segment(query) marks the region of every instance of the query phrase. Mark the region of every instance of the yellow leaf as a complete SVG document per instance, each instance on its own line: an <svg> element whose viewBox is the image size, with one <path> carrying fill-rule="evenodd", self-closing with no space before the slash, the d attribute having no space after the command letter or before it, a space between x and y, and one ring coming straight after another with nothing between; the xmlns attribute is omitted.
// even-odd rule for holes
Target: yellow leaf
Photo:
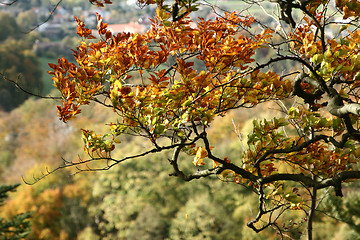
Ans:
<svg viewBox="0 0 360 240"><path fill-rule="evenodd" d="M100 51L97 51L95 55L95 56L98 60L101 56L102 55Z"/></svg>
<svg viewBox="0 0 360 240"><path fill-rule="evenodd" d="M198 147L196 151L196 155L193 161L193 163L196 167L197 166L205 165L205 161L204 163L203 158L207 157L208 154L205 148L206 147Z"/></svg>
<svg viewBox="0 0 360 240"><path fill-rule="evenodd" d="M157 17L161 20L164 21L170 18L171 16L172 15L163 8L159 6L156 10Z"/></svg>
<svg viewBox="0 0 360 240"><path fill-rule="evenodd" d="M215 168L219 166L219 163L215 161L213 161L213 168Z"/></svg>
<svg viewBox="0 0 360 240"><path fill-rule="evenodd" d="M196 166L200 166L205 165L205 161L204 163L203 159L198 159L196 156L193 161L193 164Z"/></svg>
<svg viewBox="0 0 360 240"><path fill-rule="evenodd" d="M222 171L220 175L221 175L221 177L225 179L225 178L229 178L230 176L230 178L234 176L235 174L235 172L234 171L229 169L224 169L226 170Z"/></svg>
<svg viewBox="0 0 360 240"><path fill-rule="evenodd" d="M256 104L258 101L256 97L257 96L249 95L247 96L245 96L244 101L245 103L249 103L250 102L251 103Z"/></svg>

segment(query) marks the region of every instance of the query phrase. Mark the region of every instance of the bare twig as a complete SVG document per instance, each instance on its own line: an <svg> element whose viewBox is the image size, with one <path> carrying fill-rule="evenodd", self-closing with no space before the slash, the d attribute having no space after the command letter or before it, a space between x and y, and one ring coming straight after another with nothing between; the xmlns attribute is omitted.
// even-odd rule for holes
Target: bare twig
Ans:
<svg viewBox="0 0 360 240"><path fill-rule="evenodd" d="M32 92L25 89L16 81L8 78L2 73L0 73L0 76L5 80L10 82L16 86L19 90L31 96L34 96L39 98L48 99L59 100L63 99L61 97L45 96L38 94Z"/></svg>

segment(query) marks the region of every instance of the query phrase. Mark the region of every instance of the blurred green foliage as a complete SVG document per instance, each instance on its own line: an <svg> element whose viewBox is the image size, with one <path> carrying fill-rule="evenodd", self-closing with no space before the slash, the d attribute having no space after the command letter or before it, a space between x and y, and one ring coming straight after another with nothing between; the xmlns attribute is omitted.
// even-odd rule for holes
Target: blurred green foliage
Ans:
<svg viewBox="0 0 360 240"><path fill-rule="evenodd" d="M35 55L31 50L36 37L36 33L27 34L21 33L17 24L14 18L8 14L0 11L0 71L2 75L0 77L0 110L10 111L22 103L29 97L29 94L19 90L14 83L8 81L5 79L9 79L19 84L21 87L30 92L36 93L40 93L42 89L42 85L41 78L42 74L37 57Z"/></svg>
<svg viewBox="0 0 360 240"><path fill-rule="evenodd" d="M23 239L28 236L31 230L31 223L29 220L31 216L30 211L25 213L20 213L9 218L0 218L0 240L18 240ZM0 185L0 206L6 205L5 201L8 197L9 192L15 191L19 184L13 185Z"/></svg>

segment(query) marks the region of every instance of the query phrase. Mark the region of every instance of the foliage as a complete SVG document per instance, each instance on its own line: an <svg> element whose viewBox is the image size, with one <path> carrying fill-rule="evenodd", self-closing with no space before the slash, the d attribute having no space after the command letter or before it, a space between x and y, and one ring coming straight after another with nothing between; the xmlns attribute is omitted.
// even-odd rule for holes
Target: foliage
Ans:
<svg viewBox="0 0 360 240"><path fill-rule="evenodd" d="M177 234L175 229L181 229L185 226L197 228L191 223L190 218L194 218L194 222L199 222L208 228L207 223L202 214L206 214L208 211L212 212L216 221L221 227L217 226L210 234L214 239L220 239L224 236L230 239L241 235L241 228L237 231L233 230L244 220L237 217L232 217L232 213L246 201L249 191L239 189L239 194L228 194L233 186L224 184L215 179L205 181L186 183L175 178L168 178L166 172L167 166L162 164L159 159L167 157L162 154L149 160L145 163L135 162L128 162L105 173L98 173L93 192L94 201L91 207L91 214L101 220L97 227L101 239L112 239L116 238L131 239L175 239L186 236ZM204 233L188 232L186 238L193 238ZM187 206L194 205L198 206L189 210ZM130 151L137 152L137 148ZM190 217L186 220L186 213Z"/></svg>
<svg viewBox="0 0 360 240"><path fill-rule="evenodd" d="M358 119L360 112L358 93L360 70L359 53L360 49L359 8L359 1L335 1L335 8L329 7L329 1L277 2L278 13L274 18L275 26L270 23L264 23L241 12L218 12L216 7L212 6L218 17L212 20L200 19L194 21L188 16L191 12L199 10L200 2L193 0L175 1L172 6L160 1L148 1L138 0L139 5L157 4L156 17L152 20L152 27L144 34L121 33L113 35L99 14L97 27L99 38L95 37L80 19L75 18L78 25L77 33L82 39L74 52L76 64L64 58L58 59L58 64L50 64L54 84L62 96L62 105L57 107L60 119L67 122L79 116L84 105L95 103L113 111L116 119L107 123L107 133L100 134L91 129L82 129L83 140L88 159L68 162L55 170L75 165L79 171L107 170L125 161L169 150L174 151L168 162L173 169L172 175L187 181L215 175L225 182L248 185L259 195L258 214L247 225L258 233L272 225L281 235L288 234L292 237L300 237L292 230L295 226L281 225L283 213L289 210L303 210L307 224L307 237L312 240L312 224L318 201L318 190L333 187L337 196L343 196L342 185L350 179L358 179L360 175L357 165L360 138ZM283 116L270 119L254 120L244 152L235 158L217 154L208 130L214 119L222 117L235 109L252 108L264 102L277 103ZM114 234L124 234L124 230L138 212L134 205L134 209L117 209L125 219L117 219L111 228L119 229ZM143 138L145 147L137 152L114 153L123 142L132 138ZM273 50L275 55L269 58L254 59L262 48ZM298 68L275 71L289 61L297 64ZM89 0L93 4L103 6L112 2L107 0ZM194 68L195 60L204 68L200 71ZM190 161L195 165L191 168L183 167ZM121 196L117 203L126 203L125 197ZM339 22L333 16L343 17ZM260 4L255 1L249 2L253 5ZM334 32L337 24L342 26Z"/></svg>
<svg viewBox="0 0 360 240"><path fill-rule="evenodd" d="M125 209L135 209L136 214L129 219L130 226L126 231L126 235L131 239L135 239L142 235L136 234L150 230L148 226L157 226L157 230L151 229L150 233L165 228L167 233L160 235L171 239L176 237L170 233L180 220L182 225L187 227L186 212L189 218L200 221L201 215L208 211L215 212L215 218L220 219L221 231L214 234L216 239L277 239L276 235L270 233L258 235L246 226L246 222L250 221L253 215L257 210L257 196L241 186L222 182L215 178L186 182L168 176L170 168L161 161L171 156L160 154L139 161L125 162L117 167L106 172L99 172L95 175L81 174L70 181L67 173L47 178L31 187L20 187L17 194L13 195L10 203L14 200L18 209L29 209L38 205L27 196L32 192L40 194L48 189L60 188L63 193L69 189L73 189L72 193L82 192L84 188L88 191L79 197L69 198L69 194L63 199L64 203L60 210L61 215L54 215L46 217L47 211L40 212L36 210L32 215L34 219L48 218L52 222L51 228L56 229L60 223L64 231L62 235L73 236L77 233L76 239L103 239L107 236L111 239L114 229L110 227L114 225L118 231L122 226L117 219L124 219L127 215L126 211L119 211L119 206L125 205ZM44 124L51 126L56 123L55 114L51 111L52 103L40 100L29 100L22 106L1 119L5 125L0 122L0 126L12 125L8 132L18 129L24 129L26 133L20 134L15 138L16 166L5 168L5 172L19 172L30 158L25 158L31 151L20 154L22 149L30 148L37 162L49 161L53 164L60 164L55 162L61 154L69 158L81 150L80 144L73 141L79 138L79 134L74 131L57 130L56 142L40 134L36 135L40 129L36 126L32 133L28 131L34 123L28 119L41 119L48 122L47 118L52 119L51 124ZM242 123L254 109L236 111L214 121L209 130L209 137L220 138L225 137L230 138L223 144L221 140L216 143L218 154L228 153L230 159L235 158L240 151L241 147L235 134L231 135L232 119L237 123ZM86 124L90 129L105 130L101 126L103 122L111 120L111 112L107 116L100 106L92 106L84 111L66 127L76 128ZM323 217L317 219L314 223L315 239L331 239L336 236L341 239L350 234L352 230ZM126 140L116 151L120 152L135 153L142 149L142 143ZM302 211L294 211L285 215L280 224L299 223L296 219L301 215ZM36 164L31 172L27 174L20 172L27 180L31 180L33 174L38 177L40 169L44 168ZM270 109L265 104L259 106L257 113L264 117L275 114L262 115ZM149 213L154 212L150 209L155 209L156 213L150 224L145 223ZM65 144L65 140L75 146L66 146L66 153L61 151ZM188 161L184 167L188 170L192 170L192 162ZM4 206L6 213L14 207L12 203L9 207ZM191 208L198 203L207 207ZM253 123L247 121L242 131ZM53 232L52 238L58 237L60 232ZM57 201L48 198L49 206ZM0 144L7 148L12 146L3 142ZM86 220L86 224L79 224L79 220ZM40 235L33 235L33 239L40 239ZM59 132L66 133L67 137L63 138ZM35 229L42 229L42 225L36 225ZM104 232L100 238L99 228ZM47 149L41 148L46 143ZM47 128L43 131L53 131ZM1 140L6 135L0 135ZM53 151L59 153L51 155ZM30 145L24 144L31 141ZM146 205L151 202L151 207ZM42 149L42 153L36 149ZM20 144L19 139L23 139ZM190 210L194 213L189 214Z"/></svg>
<svg viewBox="0 0 360 240"><path fill-rule="evenodd" d="M38 18L36 12L33 10L27 10L29 11L20 12L16 19L17 25L26 31L26 30L31 29L35 26L37 26Z"/></svg>
<svg viewBox="0 0 360 240"><path fill-rule="evenodd" d="M210 202L211 196L205 195L197 195L194 199L190 199L183 208L178 211L171 225L170 232L171 239L221 239L225 237L228 239L243 239L242 234L241 227L238 227L236 232L236 225L230 226L225 224L232 224L230 220L225 223L223 219L228 217L226 210L217 202Z"/></svg>
<svg viewBox="0 0 360 240"><path fill-rule="evenodd" d="M5 218L5 219L0 217L0 239L5 240L9 239L13 240L22 239L26 237L30 233L31 229L31 224L29 220L32 217L30 212L25 213L20 213L9 218ZM15 185L0 185L0 207L3 207L5 201L8 197L8 193L16 190L19 184Z"/></svg>
<svg viewBox="0 0 360 240"><path fill-rule="evenodd" d="M343 180L360 177L360 172L354 171L358 149L359 131L354 128L360 108L356 95L360 70L358 60L360 31L350 28L347 35L331 39L325 35L332 15L327 15L328 2L293 3L289 6L280 5L281 19L291 27L287 29L279 23L280 32L261 24L262 33L256 33L258 22L252 17L232 12L212 20L199 19L196 24L186 16L197 9L198 4L194 1L178 1L171 8L158 1L157 18L152 20L152 28L144 34L119 33L113 36L99 14L97 29L101 37L98 42L86 41L96 38L80 19L76 18L78 24L77 33L83 40L74 53L78 65L69 62L63 58L58 60L58 64L51 64L54 85L63 95L63 106L58 106L58 114L64 122L71 120L81 112L80 106L95 102L112 109L120 118L114 122L109 123L109 133L100 135L91 130L82 129L86 150L91 158L88 162L105 159L108 165L93 169L108 169L126 160L170 149L175 152L169 162L174 168L174 175L188 181L218 173L222 179L252 185L260 196L258 216L248 225L256 231L260 231L271 225L278 227L277 218L288 209L302 209L306 211L311 223L316 204L316 193L318 189L334 186L337 196L342 196L341 185ZM251 108L263 102L286 100L291 97L291 93L301 99L290 108L282 105L283 117L253 122L253 129L248 138L248 148L240 158L240 164L225 157L215 156L206 130L213 120L235 108ZM120 136L127 135L147 138L153 147L143 152L118 159L112 157L111 153L121 141ZM267 67L288 60L300 63L307 70L294 76L294 72L280 74L272 71L264 71ZM184 173L179 167L180 153L195 155L194 166L205 168L190 174ZM277 56L255 65L253 57L258 49L271 47L277 49ZM346 19L357 15L356 4L336 1L337 11ZM201 61L207 70L201 72L193 69L194 58ZM305 190L286 184L288 179L305 185ZM303 17L296 22L291 14L292 9L302 13ZM261 219L270 214L270 218L266 225L258 225ZM140 74L141 82L130 81L135 72ZM168 56L175 56L177 62L168 66ZM275 45L272 40L276 35L285 40ZM307 196L312 199L310 210L305 203ZM111 1L91 1L101 6ZM69 165L82 165L84 162L71 162ZM154 4L151 0L139 4ZM212 159L212 163L206 162L206 158ZM307 236L311 238L311 226ZM351 103L344 104L343 99ZM357 23L355 18L350 23Z"/></svg>
<svg viewBox="0 0 360 240"><path fill-rule="evenodd" d="M1 174L0 177L6 179L6 183L11 183L21 181L21 176L25 175L27 170L38 164L48 164L53 166L61 163L60 155L65 158L72 157L79 151L81 143L80 134L75 132L72 126L63 124L57 120L56 111L53 107L54 102L48 101L37 101L33 99L28 99L24 104L10 112L1 116L0 121L0 148L1 164L4 170ZM78 118L79 122L81 122L81 118Z"/></svg>
<svg viewBox="0 0 360 240"><path fill-rule="evenodd" d="M79 180L76 184L64 175L66 172L60 174L54 175L46 181L38 185L34 188L29 186L22 186L19 192L7 202L6 207L2 207L1 216L8 218L15 216L22 212L32 212L32 217L28 224L31 222L32 229L28 231L26 239L54 239L63 240L75 238L79 232L85 228L91 221L88 217L86 205L90 194L87 190L89 183Z"/></svg>
<svg viewBox="0 0 360 240"><path fill-rule="evenodd" d="M360 236L360 227L359 223L360 213L358 209L360 202L360 198L358 192L349 192L342 201L333 195L327 195L322 204L322 210L327 212L335 219L339 221L347 223L347 230L342 233L345 239L357 239L353 236Z"/></svg>
<svg viewBox="0 0 360 240"><path fill-rule="evenodd" d="M3 23L0 28L0 33L1 37L0 38L0 42L2 42L8 38L10 37L13 38L19 38L19 34L20 35L17 29L17 25L15 19L8 14L9 13L0 12L0 21Z"/></svg>
<svg viewBox="0 0 360 240"><path fill-rule="evenodd" d="M12 82L6 81L9 79L22 86L25 90L37 93L41 92L42 86L41 77L42 73L39 67L39 63L37 57L31 52L32 45L36 34L29 34L23 39L19 39L22 37L15 19L6 13L0 12L0 21L3 23L0 27L0 32L1 36L0 41L0 69L1 73L0 78L0 109L4 111L9 111L23 103L30 95L24 92L19 92L17 87Z"/></svg>
<svg viewBox="0 0 360 240"><path fill-rule="evenodd" d="M161 164L160 159L168 157L161 154L144 163L140 162L128 162L110 171L93 175L80 175L72 179L67 176L68 172L64 171L52 175L33 186L22 186L17 194L13 195L1 213L8 217L22 211L33 211L32 223L33 229L27 239L115 239L119 238L132 239L176 239L177 234L172 234L171 229L179 225L179 221L185 221L184 211L198 222L202 221L202 214L209 211L214 213L218 223L222 226L221 229L213 230L211 234L216 239L226 237L233 240L244 232L249 232L238 226L248 219L246 215L250 213L250 209L256 210L255 200L251 205L243 205L252 198L248 190L240 188L237 194L232 194L233 185L223 183L217 179L201 180L197 182L186 183L176 178L169 178L167 172L168 166ZM196 198L196 204L201 204L205 207L189 210L184 209L184 205L191 206ZM27 174L26 179L38 174L36 170L44 167L36 165ZM141 146L137 146L131 151L136 152ZM137 144L132 142L128 146L129 151L131 146ZM246 239L257 239L253 235L249 235L253 237ZM191 163L186 167L191 169ZM237 215L232 216L235 211ZM186 236L197 236L196 234Z"/></svg>

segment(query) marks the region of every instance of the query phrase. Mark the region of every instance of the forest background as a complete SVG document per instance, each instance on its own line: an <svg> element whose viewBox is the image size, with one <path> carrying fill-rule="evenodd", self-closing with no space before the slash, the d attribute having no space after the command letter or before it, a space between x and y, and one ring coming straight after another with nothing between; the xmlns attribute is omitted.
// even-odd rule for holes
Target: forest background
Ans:
<svg viewBox="0 0 360 240"><path fill-rule="evenodd" d="M14 85L1 79L0 86L0 185L22 183L1 208L0 217L7 219L19 213L31 212L31 231L26 239L276 239L276 232L271 229L258 235L245 225L255 216L257 211L256 196L244 186L220 181L216 178L186 182L168 175L171 171L170 166L164 165L158 160L171 157L165 153L145 158L140 161L124 163L106 172L91 172L72 176L70 171L65 169L49 176L31 187L23 183L22 176L26 181L43 174L40 172L60 165L64 159L71 161L83 157L83 145L79 129L85 127L101 132L105 122L110 122L113 114L95 106L88 106L80 117L69 123L61 123L56 113L56 101L33 98L18 89ZM141 10L134 3L120 1L114 2L111 9L97 8L86 1L63 0L49 20L49 14L56 6L57 1L33 0L25 3L19 2L10 6L0 5L0 71L10 79L14 79L26 90L41 95L55 95L50 76L46 73L49 69L47 63L55 63L57 58L63 56L71 60L72 50L80 39L75 36L74 14L84 20L89 28L96 28L96 12L100 12L109 24L127 24L133 22L148 28L148 19L155 14L155 9L150 7ZM330 194L326 194L321 202L322 209L327 209L330 214L318 214L314 224L314 239L360 239L360 195L355 190L357 185L353 184L344 189L345 195L343 199L336 198ZM242 152L253 119L273 118L279 110L263 104L248 111L233 111L225 117L214 121L208 134L221 146L217 151L230 153L229 157L236 157ZM303 238L304 222L294 210L282 220L283 227L288 230L288 235L296 239ZM130 140L115 151L133 153L143 148L142 142L134 142ZM215 2L225 9L233 10L242 7L235 1ZM203 7L191 17L213 17L212 9ZM256 58L269 57L270 51L263 51ZM254 15L262 13L258 10L250 13ZM195 168L190 161L187 168ZM271 21L271 16L263 21Z"/></svg>

